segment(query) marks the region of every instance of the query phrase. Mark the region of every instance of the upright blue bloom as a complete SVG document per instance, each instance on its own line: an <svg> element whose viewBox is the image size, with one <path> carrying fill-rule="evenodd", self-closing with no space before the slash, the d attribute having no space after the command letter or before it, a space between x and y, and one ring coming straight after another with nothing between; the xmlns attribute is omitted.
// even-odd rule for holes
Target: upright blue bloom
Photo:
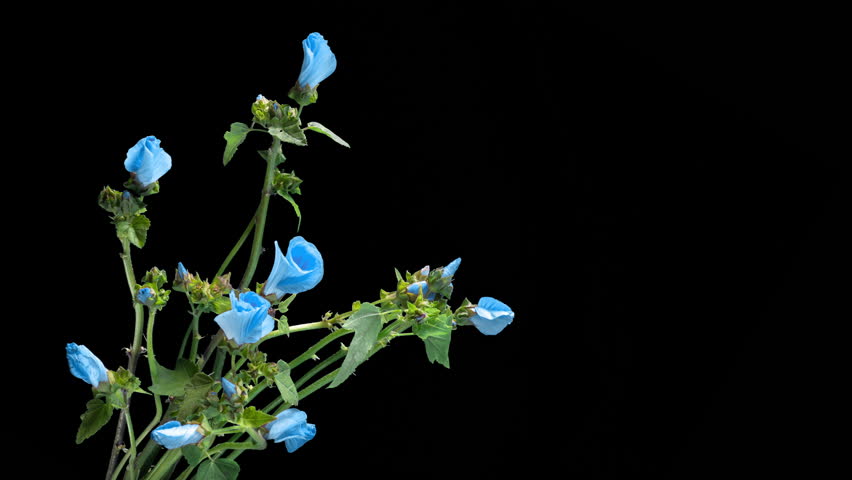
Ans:
<svg viewBox="0 0 852 480"><path fill-rule="evenodd" d="M125 167L128 172L135 173L137 181L146 187L155 182L171 168L172 164L172 160L169 154L164 151L160 146L160 140L153 136L149 136L140 140L132 147L128 150L126 159L124 163Z"/></svg>
<svg viewBox="0 0 852 480"><path fill-rule="evenodd" d="M229 398L236 394L236 388L235 384L231 382L224 377L222 377L221 382L224 391L227 397Z"/></svg>
<svg viewBox="0 0 852 480"><path fill-rule="evenodd" d="M288 452L292 453L314 437L316 433L316 426L306 422L307 414L299 409L294 408L290 408L277 415L277 419L265 425L269 432L265 435L265 439L272 440L276 443L284 441Z"/></svg>
<svg viewBox="0 0 852 480"><path fill-rule="evenodd" d="M514 312L505 304L491 297L482 297L474 309L475 314L468 319L482 333L486 335L495 335L501 332L508 324L512 323L514 316Z"/></svg>
<svg viewBox="0 0 852 480"><path fill-rule="evenodd" d="M136 298L140 303L147 304L153 295L153 291L150 287L145 287L140 289L137 293Z"/></svg>
<svg viewBox="0 0 852 480"><path fill-rule="evenodd" d="M92 353L87 347L73 343L66 344L66 355L71 373L76 377L82 379L94 387L98 387L99 383L108 381L108 377L107 370L101 360Z"/></svg>
<svg viewBox="0 0 852 480"><path fill-rule="evenodd" d="M193 424L187 424L183 425L176 420L172 420L158 427L151 432L152 439L158 444L163 446L168 449L173 449L200 442L205 437L198 429L199 425Z"/></svg>
<svg viewBox="0 0 852 480"><path fill-rule="evenodd" d="M407 288L408 292L415 295L422 294L428 300L434 300L435 296L435 292L431 292L426 281L418 281L410 284ZM461 262L461 258L457 258L446 266L442 268L442 278L453 276L458 269ZM421 274L428 275L429 271L429 267L428 266L421 269Z"/></svg>
<svg viewBox="0 0 852 480"><path fill-rule="evenodd" d="M325 79L335 71L337 64L335 55L331 51L327 42L321 34L314 32L309 35L302 43L304 55L300 74L298 78L298 84L302 89L316 88L319 83Z"/></svg>
<svg viewBox="0 0 852 480"><path fill-rule="evenodd" d="M277 241L275 243L275 258L272 270L265 283L264 294L273 294L280 298L285 294L301 293L311 289L319 283L324 273L324 265L322 256L314 244L307 242L302 236L296 236L289 242L286 257L281 251Z"/></svg>
<svg viewBox="0 0 852 480"><path fill-rule="evenodd" d="M238 345L257 342L264 336L272 331L274 327L274 319L268 315L268 311L271 306L270 302L256 293L251 291L243 293L238 298L232 290L230 296L232 309L219 315L213 319L223 330L227 338L234 341Z"/></svg>

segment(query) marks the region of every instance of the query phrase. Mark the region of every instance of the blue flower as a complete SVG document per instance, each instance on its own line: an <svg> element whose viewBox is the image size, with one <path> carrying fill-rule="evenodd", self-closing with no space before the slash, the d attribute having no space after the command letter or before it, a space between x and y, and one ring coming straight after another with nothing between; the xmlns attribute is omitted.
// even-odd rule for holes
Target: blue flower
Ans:
<svg viewBox="0 0 852 480"><path fill-rule="evenodd" d="M306 422L307 416L303 411L295 408L290 408L277 415L277 419L265 425L268 432L265 436L266 439L273 440L276 444L284 441L288 452L292 453L314 437L316 433L316 429L315 425Z"/></svg>
<svg viewBox="0 0 852 480"><path fill-rule="evenodd" d="M187 424L183 425L174 419L158 427L151 432L152 439L158 444L163 446L168 449L173 449L200 442L205 437L198 429L199 425L193 424Z"/></svg>
<svg viewBox="0 0 852 480"><path fill-rule="evenodd" d="M334 72L337 64L335 55L331 51L327 42L320 33L313 32L302 43L304 55L300 74L298 78L298 83L300 87L304 89L311 88L316 88L318 84Z"/></svg>
<svg viewBox="0 0 852 480"><path fill-rule="evenodd" d="M140 289L137 293L136 298L140 303L147 304L153 295L153 289L146 287Z"/></svg>
<svg viewBox="0 0 852 480"><path fill-rule="evenodd" d="M238 345L257 342L274 329L274 319L268 315L268 311L271 306L270 302L254 292L244 292L237 298L233 290L230 295L232 309L219 315L213 319L222 329L228 339L232 340Z"/></svg>
<svg viewBox="0 0 852 480"><path fill-rule="evenodd" d="M273 294L279 298L288 293L292 294L304 292L311 289L317 285L323 277L324 265L322 257L315 245L306 241L302 236L296 236L289 243L286 256L281 252L278 242L275 242L275 258L272 270L265 283L264 294Z"/></svg>
<svg viewBox="0 0 852 480"><path fill-rule="evenodd" d="M514 312L505 304L491 297L482 297L474 309L475 314L468 319L482 333L486 335L495 335L501 332L508 324L512 323L514 316Z"/></svg>
<svg viewBox="0 0 852 480"><path fill-rule="evenodd" d="M224 377L222 377L221 382L224 391L227 397L229 398L236 394L236 385L231 382Z"/></svg>
<svg viewBox="0 0 852 480"><path fill-rule="evenodd" d="M135 174L135 178L143 187L147 187L151 184L155 182L171 168L172 164L172 160L169 154L164 151L160 146L160 140L153 136L149 136L140 140L132 147L128 150L126 159L124 164L127 171Z"/></svg>
<svg viewBox="0 0 852 480"><path fill-rule="evenodd" d="M430 291L427 281L418 281L410 284L407 288L408 292L414 295L422 294L427 300L435 300L435 293ZM442 268L442 278L453 276L458 269L461 262L461 258L457 258L446 266ZM425 276L428 276L430 270L428 266L422 268L420 273Z"/></svg>
<svg viewBox="0 0 852 480"><path fill-rule="evenodd" d="M66 347L66 354L70 370L74 376L83 380L95 387L99 386L99 383L108 381L108 377L107 370L101 360L96 357L87 347L73 343L68 343Z"/></svg>
<svg viewBox="0 0 852 480"><path fill-rule="evenodd" d="M182 263L183 262L179 262L178 265L178 274L181 279L185 281L186 281L187 277L189 273L185 267Z"/></svg>

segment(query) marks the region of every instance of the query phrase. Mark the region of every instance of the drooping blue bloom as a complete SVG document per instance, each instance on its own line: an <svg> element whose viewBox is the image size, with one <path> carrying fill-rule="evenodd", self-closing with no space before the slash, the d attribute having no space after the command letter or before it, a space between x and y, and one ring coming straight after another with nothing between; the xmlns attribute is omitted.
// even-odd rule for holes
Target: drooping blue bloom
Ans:
<svg viewBox="0 0 852 480"><path fill-rule="evenodd" d="M87 347L73 343L66 344L66 355L71 373L76 377L85 381L94 387L98 387L99 383L108 381L108 377L107 370L101 360L92 353Z"/></svg>
<svg viewBox="0 0 852 480"><path fill-rule="evenodd" d="M236 394L236 388L235 384L231 382L224 377L222 377L221 382L224 391L227 397L229 398Z"/></svg>
<svg viewBox="0 0 852 480"><path fill-rule="evenodd" d="M512 323L514 316L514 312L505 304L491 297L482 297L474 309L475 314L468 319L482 333L486 335L495 335L501 332L508 324Z"/></svg>
<svg viewBox="0 0 852 480"><path fill-rule="evenodd" d="M199 425L193 424L187 424L183 425L176 420L172 420L158 427L151 432L152 439L158 444L163 446L167 449L173 449L200 442L205 437L199 430Z"/></svg>
<svg viewBox="0 0 852 480"><path fill-rule="evenodd" d="M169 154L164 151L160 146L160 140L153 136L149 136L140 140L132 147L128 150L126 159L124 163L125 167L128 172L135 173L137 181L146 187L155 182L171 168L172 164L172 160Z"/></svg>
<svg viewBox="0 0 852 480"><path fill-rule="evenodd" d="M324 265L322 256L314 244L307 242L302 236L296 236L289 242L286 257L281 251L277 241L275 243L275 258L272 270L265 283L264 294L273 294L280 298L285 294L301 293L311 289L319 283L324 273Z"/></svg>
<svg viewBox="0 0 852 480"><path fill-rule="evenodd" d="M408 292L415 295L422 294L428 300L434 300L435 296L435 293L430 291L426 281L418 281L410 284L407 288ZM442 268L442 278L453 276L458 269L461 262L461 258L457 258L446 266ZM428 275L429 271L430 271L428 265L421 270L421 274Z"/></svg>
<svg viewBox="0 0 852 480"><path fill-rule="evenodd" d="M307 414L299 409L294 408L290 408L277 415L277 419L265 425L269 432L265 435L265 439L272 440L276 443L285 442L288 453L292 453L314 437L316 433L316 426L306 422Z"/></svg>
<svg viewBox="0 0 852 480"><path fill-rule="evenodd" d="M150 300L153 295L153 291L150 287L145 287L140 289L137 293L136 297L139 302L145 304Z"/></svg>
<svg viewBox="0 0 852 480"><path fill-rule="evenodd" d="M275 322L273 318L267 314L271 306L270 302L256 293L251 291L243 293L238 297L232 290L230 296L232 309L219 315L213 319L222 329L228 339L232 340L238 345L256 342L273 330Z"/></svg>
<svg viewBox="0 0 852 480"><path fill-rule="evenodd" d="M327 42L321 34L314 32L309 35L302 43L304 55L300 74L298 78L298 83L301 88L314 88L335 71L337 64L335 55L331 51Z"/></svg>

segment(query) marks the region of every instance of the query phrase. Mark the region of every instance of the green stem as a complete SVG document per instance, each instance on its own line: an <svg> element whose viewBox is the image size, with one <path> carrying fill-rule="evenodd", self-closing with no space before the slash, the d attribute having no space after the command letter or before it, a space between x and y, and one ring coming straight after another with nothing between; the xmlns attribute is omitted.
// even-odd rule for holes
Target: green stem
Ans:
<svg viewBox="0 0 852 480"><path fill-rule="evenodd" d="M130 473L130 480L136 480L135 470L136 450L137 444L132 422L130 415L129 408L125 407L125 415L127 430L130 442L130 447L127 454L129 458L128 472Z"/></svg>
<svg viewBox="0 0 852 480"><path fill-rule="evenodd" d="M215 379L220 379L224 365L226 352L223 348L218 348L216 358L214 362L213 377Z"/></svg>
<svg viewBox="0 0 852 480"><path fill-rule="evenodd" d="M242 247L249 235L255 227L256 219L260 209L258 206L258 209L255 213L244 231L220 267L216 274L216 277L222 276L225 271L234 257Z"/></svg>
<svg viewBox="0 0 852 480"><path fill-rule="evenodd" d="M200 313L195 313L194 311L191 325L192 333L192 337L190 347L190 356L188 357L190 361L194 362L197 356L198 352L198 344L200 339L199 330L199 321Z"/></svg>
<svg viewBox="0 0 852 480"><path fill-rule="evenodd" d="M175 464L182 458L181 449L174 449L170 450L167 450L153 469L143 480L162 480L166 479L173 469Z"/></svg>
<svg viewBox="0 0 852 480"><path fill-rule="evenodd" d="M287 364L292 368L295 368L309 359L313 358L317 352L329 343L342 336L353 333L353 330L339 329L330 333L307 350L302 354Z"/></svg>
<svg viewBox="0 0 852 480"><path fill-rule="evenodd" d="M151 378L153 384L158 383L159 376L158 375L158 365L155 356L153 344L153 336L155 320L157 309L148 307L148 318L146 334L147 344L146 344L148 364Z"/></svg>
<svg viewBox="0 0 852 480"><path fill-rule="evenodd" d="M271 148L272 153L267 160L267 166L262 193L260 205L255 217L255 227L252 248L247 268L243 277L240 283L240 289L247 288L253 278L262 249L262 245L266 219L270 198L273 194L272 185L274 178L276 153L281 152L281 141L274 136Z"/></svg>
<svg viewBox="0 0 852 480"><path fill-rule="evenodd" d="M333 363L346 356L347 350L341 349L334 354L324 360L307 372L295 383L295 388L299 388L310 379Z"/></svg>

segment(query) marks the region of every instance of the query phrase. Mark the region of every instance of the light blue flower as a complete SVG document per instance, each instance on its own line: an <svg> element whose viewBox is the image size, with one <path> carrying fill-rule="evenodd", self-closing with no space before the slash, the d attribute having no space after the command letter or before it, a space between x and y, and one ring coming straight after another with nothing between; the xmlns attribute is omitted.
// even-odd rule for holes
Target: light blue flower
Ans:
<svg viewBox="0 0 852 480"><path fill-rule="evenodd" d="M501 332L508 324L512 323L514 316L514 312L505 304L491 297L482 297L474 309L475 314L468 319L482 333L486 335L495 335Z"/></svg>
<svg viewBox="0 0 852 480"><path fill-rule="evenodd" d="M238 298L232 290L230 296L232 309L219 315L213 319L222 329L228 339L232 340L238 345L256 342L273 330L275 321L272 317L268 315L268 311L271 306L270 302L256 293L251 291L243 293Z"/></svg>
<svg viewBox="0 0 852 480"><path fill-rule="evenodd" d="M151 432L152 439L158 444L163 446L167 449L173 449L200 442L205 437L198 429L199 425L193 424L187 424L183 425L176 420L172 420L158 427Z"/></svg>
<svg viewBox="0 0 852 480"><path fill-rule="evenodd" d="M128 172L135 173L136 179L144 188L155 182L171 168L172 164L172 160L169 154L164 151L160 146L160 140L153 136L149 136L140 140L132 147L128 150L126 159L124 163L125 167Z"/></svg>
<svg viewBox="0 0 852 480"><path fill-rule="evenodd" d="M319 251L314 244L307 242L302 236L296 236L289 242L286 257L281 251L277 241L275 243L275 258L272 270L265 283L264 294L273 294L280 299L285 294L302 293L315 287L323 277L324 269L323 259Z"/></svg>
<svg viewBox="0 0 852 480"><path fill-rule="evenodd" d="M87 347L73 343L66 344L66 355L71 373L76 377L82 379L94 387L98 387L99 383L108 381L108 377L107 370L101 360L96 357Z"/></svg>
<svg viewBox="0 0 852 480"><path fill-rule="evenodd" d="M268 432L265 436L266 439L272 440L276 443L285 442L288 453L292 453L314 437L316 433L316 429L315 425L306 422L307 416L305 412L295 408L290 408L278 414L276 420L264 425Z"/></svg>
<svg viewBox="0 0 852 480"><path fill-rule="evenodd" d="M138 290L136 297L140 303L147 304L153 295L153 291L150 287L145 287Z"/></svg>
<svg viewBox="0 0 852 480"><path fill-rule="evenodd" d="M430 291L427 281L418 281L410 284L407 288L408 292L414 295L422 294L427 300L435 300L435 293ZM446 278L455 274L458 269L461 262L461 258L457 258L446 266L442 268L442 278ZM428 276L430 270L428 266L421 269L421 275Z"/></svg>
<svg viewBox="0 0 852 480"><path fill-rule="evenodd" d="M236 388L235 384L231 382L224 377L222 377L221 382L224 391L227 397L229 398L236 394Z"/></svg>
<svg viewBox="0 0 852 480"><path fill-rule="evenodd" d="M304 55L300 74L298 78L298 84L302 89L314 88L335 71L337 64L335 55L331 51L327 42L321 34L314 32L309 35L302 43Z"/></svg>

